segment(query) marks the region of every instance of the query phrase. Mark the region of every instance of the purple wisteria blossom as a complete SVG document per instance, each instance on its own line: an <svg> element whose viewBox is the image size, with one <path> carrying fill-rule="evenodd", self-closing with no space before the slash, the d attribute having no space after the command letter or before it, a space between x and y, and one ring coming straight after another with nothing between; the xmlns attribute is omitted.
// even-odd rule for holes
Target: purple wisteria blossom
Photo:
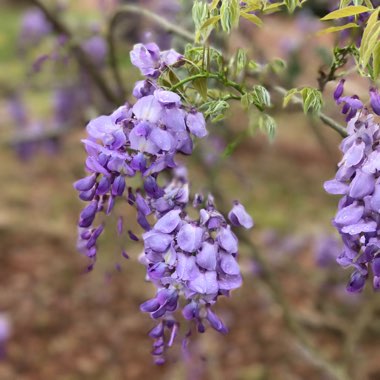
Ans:
<svg viewBox="0 0 380 380"><path fill-rule="evenodd" d="M142 176L145 194L154 199L160 199L164 193L157 182L157 177L160 172L176 166L174 158L177 153L188 155L192 153L193 143L191 136L203 137L207 134L204 116L192 107L186 107L176 93L161 89L153 79L136 82L133 93L137 99L134 105L127 104L120 107L110 115L103 115L89 122L87 126L88 139L83 140L87 153L86 168L90 175L73 184L83 201L89 202L80 215L79 224L80 229L78 247L88 256L94 259L96 255L96 242L103 229L94 225L96 214L100 212L110 214L114 206L116 198L120 198L126 195L128 178L134 177L138 174ZM136 45L132 53L137 57L133 61L147 76L152 77L153 70L163 70L164 65L174 64L181 56L174 51L160 52L156 44L149 44L148 46ZM138 207L138 223L147 231L150 227L145 217L151 212L142 206L145 198L138 192L129 191L129 203ZM133 234L130 234L131 239L136 240Z"/></svg>
<svg viewBox="0 0 380 380"><path fill-rule="evenodd" d="M189 337L193 326L201 333L205 331L207 324L223 334L227 332L227 328L211 308L221 295L229 295L230 291L241 286L242 278L237 260L238 252L238 240L230 226L251 228L254 222L241 204L236 200L228 216L231 226L216 208L211 194L206 200L201 194L196 194L192 203L198 214L196 218L190 217L188 210L190 202L189 187L186 169L176 165L175 158L177 154L191 155L193 148L193 138L204 138L207 134L205 117L191 105L184 104L178 94L161 88L156 80L168 66L181 64L182 56L173 50L161 52L156 44L137 44L131 53L132 63L137 66L146 78L136 83L133 92L135 103L123 105L109 115L99 116L87 124L87 138L83 140L88 156L85 164L88 175L73 184L80 198L88 203L80 214L78 226L78 249L90 258L91 264L87 270L92 270L97 254L97 240L104 230L106 224L96 216L100 213L110 214L117 199L123 199L136 209L138 223L144 231L141 239L128 228L119 216L117 223L117 233L122 236L126 230L130 239L136 241L142 240L145 248L139 260L146 268L146 279L156 287L156 295L141 305L141 310L150 314L159 323L148 333L154 340L152 353L157 364L163 364L165 350L173 344L180 329L174 313L181 309L188 328L184 341ZM164 188L157 179L162 171L170 172L174 177ZM141 188L135 188L131 179L137 176L141 178ZM129 258L123 250L122 255Z"/></svg>
<svg viewBox="0 0 380 380"><path fill-rule="evenodd" d="M343 79L339 81L339 82L333 94L335 102L339 105L343 104L342 113L346 115L346 121L348 122L357 115L357 113L369 107L365 107L363 103L357 95L349 96L343 96L345 80ZM380 96L379 91L375 88L370 88L369 95L370 93L370 107L375 114L380 115Z"/></svg>
<svg viewBox="0 0 380 380"><path fill-rule="evenodd" d="M237 260L238 250L238 240L224 217L215 207L212 195L201 206L198 201L193 202L199 207L198 219L192 219L185 210L188 199L187 182L183 177L182 180L176 180L165 189L164 202L167 206L155 211L157 221L153 227L143 235L144 251L139 259L147 268L147 279L154 284L157 289L156 296L141 304L141 310L150 314L158 323L151 331L149 335L155 339L152 352L159 364L164 362L164 353L166 348L171 346L178 332L179 324L173 313L180 309L190 332L192 323L198 332L203 333L207 324L222 334L227 333L227 328L222 321L211 309L220 295L229 295L230 291L241 286L242 278ZM246 228L252 227L253 221L242 205L236 202L229 215L236 225L242 225Z"/></svg>
<svg viewBox="0 0 380 380"><path fill-rule="evenodd" d="M165 51L161 52L158 46L154 43L149 43L147 44L136 44L130 54L132 64L139 68L142 75L152 79L156 79L165 68L172 65L181 65L183 56L172 49Z"/></svg>
<svg viewBox="0 0 380 380"><path fill-rule="evenodd" d="M372 273L374 289L380 290L380 268L379 264L380 258L379 254L380 250L379 228L380 218L380 156L379 145L380 139L379 124L375 123L373 115L364 110L360 115L355 116L348 124L347 130L350 135L341 142L341 149L344 155L334 179L326 182L324 186L325 190L331 194L342 195L333 224L341 235L344 245L343 251L337 259L338 263L344 267L351 267L355 269L347 288L351 292L361 292L368 278Z"/></svg>

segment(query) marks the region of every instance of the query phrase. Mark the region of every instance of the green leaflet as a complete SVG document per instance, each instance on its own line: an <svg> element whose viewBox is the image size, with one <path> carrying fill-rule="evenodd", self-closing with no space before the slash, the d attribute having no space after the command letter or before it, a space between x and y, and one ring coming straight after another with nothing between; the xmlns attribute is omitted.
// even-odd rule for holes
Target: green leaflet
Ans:
<svg viewBox="0 0 380 380"><path fill-rule="evenodd" d="M371 11L371 9L367 7L363 6L349 6L332 12L325 16L325 17L321 18L321 21L331 20L338 19L350 16L358 15L358 14Z"/></svg>

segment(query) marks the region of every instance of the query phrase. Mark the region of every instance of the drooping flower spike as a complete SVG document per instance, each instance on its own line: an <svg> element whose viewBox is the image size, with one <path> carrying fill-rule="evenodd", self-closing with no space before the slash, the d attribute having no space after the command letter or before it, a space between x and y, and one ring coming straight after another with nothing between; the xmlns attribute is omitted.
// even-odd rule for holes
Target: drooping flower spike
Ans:
<svg viewBox="0 0 380 380"><path fill-rule="evenodd" d="M324 183L325 190L331 194L342 195L333 224L341 235L344 245L343 251L337 259L338 263L344 267L350 267L355 268L347 288L351 292L359 292L365 287L366 279L370 276L372 271L374 289L380 290L379 274L380 248L380 237L378 232L380 228L380 153L379 149L380 137L380 126L374 120L374 116L363 111L362 115L354 117L348 124L347 130L350 135L341 142L341 149L344 155L334 179Z"/></svg>

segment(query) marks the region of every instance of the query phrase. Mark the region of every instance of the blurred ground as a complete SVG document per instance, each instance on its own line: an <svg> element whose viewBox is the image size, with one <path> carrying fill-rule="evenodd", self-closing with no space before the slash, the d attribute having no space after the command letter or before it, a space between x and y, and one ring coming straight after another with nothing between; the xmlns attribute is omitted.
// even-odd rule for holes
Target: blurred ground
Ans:
<svg viewBox="0 0 380 380"><path fill-rule="evenodd" d="M0 152L0 312L6 312L12 323L12 335L7 348L7 358L0 363L0 380L129 380L153 378L157 379L308 380L329 379L311 365L284 326L281 311L262 282L259 271L249 251L242 249L241 258L245 281L243 287L218 305L217 310L230 328L228 336L220 336L212 331L193 339L193 361L182 361L180 347L170 350L167 366L159 367L152 365L149 352L151 342L146 333L153 326L148 317L139 313L139 304L152 295L152 287L143 281L143 268L135 261L141 246L128 243L131 260L127 261L120 256L120 243L110 236L102 241L99 263L91 274L83 274L88 262L75 251L76 221L81 207L71 183L82 175L85 155L80 143L85 131L77 128L64 137L60 152L56 155L40 154L29 162L18 161L9 146L3 146ZM242 143L230 158L213 168L214 181L229 200L238 199L247 206L257 224L251 235L272 266L302 323L309 328L314 339L325 354L337 359L344 357L342 329L349 330L365 301L345 295L335 283L344 284L349 275L336 266L331 272L315 267L311 237L326 231L332 232L330 221L334 214L337 200L325 194L322 187L323 181L332 177L340 156L337 148L338 138L316 120L314 126L321 132L324 143L322 147L312 128L312 122L294 110L278 113L279 131L275 144L270 144L265 137L259 135ZM380 365L376 359L380 353L378 346L379 326L374 324L365 336L356 357L363 371L363 379L380 380ZM22 62L15 62L10 50L9 36L16 31L17 12L8 9L1 16L5 32L1 31L0 68L2 79L11 73L16 79ZM203 168L190 159L186 157L194 189L207 188L209 179ZM230 114L228 125L230 130L237 132L247 124L240 112ZM8 131L10 122L3 101L0 105L1 127ZM47 95L43 93L31 100L37 109L46 110L45 100ZM198 152L209 150L211 142L207 141L197 145ZM222 125L210 125L211 136ZM329 104L326 111L331 115L337 112ZM114 269L117 263L122 265L121 273ZM120 205L119 212L124 212L124 206Z"/></svg>

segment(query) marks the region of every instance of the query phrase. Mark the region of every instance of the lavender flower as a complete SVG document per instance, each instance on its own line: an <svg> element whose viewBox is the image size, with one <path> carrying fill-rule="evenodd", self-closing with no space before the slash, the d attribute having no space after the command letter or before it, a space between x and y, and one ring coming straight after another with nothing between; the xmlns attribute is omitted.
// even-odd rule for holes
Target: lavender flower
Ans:
<svg viewBox="0 0 380 380"><path fill-rule="evenodd" d="M219 318L211 309L220 295L228 295L230 291L241 286L242 280L239 266L237 262L238 246L237 239L223 215L216 210L213 199L210 195L203 208L199 209L199 219L191 219L185 210L186 202L182 203L178 202L178 196L182 191L187 180L177 181L177 191L173 191L175 184L169 185L164 194L165 203L170 204L164 211L156 211L157 222L152 229L143 235L144 245L144 252L139 259L147 268L147 279L153 283L157 289L156 296L141 305L141 310L150 313L151 318L161 320L153 331L160 330L159 334L151 335L156 339L154 347L159 339L161 349L151 351L162 363L165 346L171 346L163 341L163 327L168 320L176 324L172 313L181 308L183 316L188 322L193 321L199 332L205 332L205 322L215 329L223 334L227 332L227 328ZM253 223L251 218L245 211L242 205L236 202L230 214L234 220L241 220L235 225L243 225L247 228L252 227Z"/></svg>
<svg viewBox="0 0 380 380"><path fill-rule="evenodd" d="M164 69L168 66L181 64L181 59L184 57L173 50L173 49L161 52L158 46L154 43L149 43L147 44L136 44L130 54L132 64L139 68L141 72L141 74L149 78L156 79Z"/></svg>
<svg viewBox="0 0 380 380"><path fill-rule="evenodd" d="M378 148L380 139L379 125L374 122L373 115L363 111L361 116L357 116L350 121L347 128L349 135L341 142L341 149L344 155L334 179L326 182L324 186L326 191L332 194L342 195L333 224L341 235L344 245L343 251L337 259L338 263L344 267L353 267L354 271L347 289L352 292L361 292L370 274L369 268L373 267L373 285L376 290L380 289L380 284L378 278L378 264L380 243L378 234L380 219L380 152Z"/></svg>
<svg viewBox="0 0 380 380"><path fill-rule="evenodd" d="M93 223L98 212L110 214L117 198L122 198L127 188L128 178L141 174L146 194L153 199L160 199L165 193L157 184L157 176L162 171L176 166L174 158L177 153L191 154L193 147L191 136L202 137L207 134L203 115L192 108L185 107L176 93L159 88L158 84L151 79L136 84L134 92L138 101L133 105L127 104L118 108L111 115L98 117L87 124L88 138L83 141L88 154L86 168L90 176L76 182L74 186L80 193L80 198L91 203L82 212L78 227L87 229L89 233L94 230ZM153 77L166 66L177 62L180 55L174 51L160 52L156 44L141 45L136 45L131 55L135 64L148 76ZM146 230L151 229L146 217L152 212L145 207L138 193L135 198L136 202L139 224ZM82 237L78 243L81 251L87 248L86 254L91 257L95 257L96 250L93 244L84 244ZM87 234L89 240L92 234Z"/></svg>

